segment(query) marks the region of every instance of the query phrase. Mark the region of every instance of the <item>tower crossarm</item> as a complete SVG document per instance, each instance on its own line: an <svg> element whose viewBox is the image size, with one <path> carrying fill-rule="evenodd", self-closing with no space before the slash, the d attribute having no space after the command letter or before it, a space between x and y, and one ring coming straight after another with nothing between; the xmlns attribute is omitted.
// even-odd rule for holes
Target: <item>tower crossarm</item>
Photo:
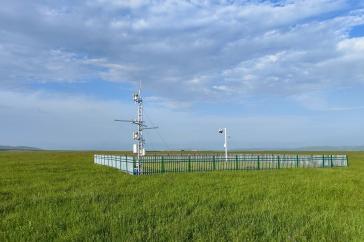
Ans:
<svg viewBox="0 0 364 242"><path fill-rule="evenodd" d="M142 129L156 129L160 127L156 126L150 127L146 126Z"/></svg>
<svg viewBox="0 0 364 242"><path fill-rule="evenodd" d="M146 125L142 123L144 123L144 121L129 120L124 120L116 119L113 121L120 122L125 122L134 124L139 125L145 126L146 128Z"/></svg>

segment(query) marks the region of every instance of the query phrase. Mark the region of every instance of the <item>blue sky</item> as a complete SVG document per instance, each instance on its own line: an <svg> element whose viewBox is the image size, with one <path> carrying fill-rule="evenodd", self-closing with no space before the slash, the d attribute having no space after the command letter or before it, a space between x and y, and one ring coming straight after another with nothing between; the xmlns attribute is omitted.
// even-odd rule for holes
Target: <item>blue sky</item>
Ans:
<svg viewBox="0 0 364 242"><path fill-rule="evenodd" d="M141 79L146 103L146 120L160 127L158 131L148 131L146 135L148 149L222 149L223 140L216 130L226 126L231 134L230 143L233 149L263 148L290 148L306 146L341 146L364 145L364 130L362 126L364 115L364 1L338 0L289 0L285 1L233 0L208 1L204 0L143 0L31 1L3 0L0 16L0 145L23 145L54 149L130 149L132 127L112 121L116 118L131 118L135 116L135 106L130 97Z"/></svg>

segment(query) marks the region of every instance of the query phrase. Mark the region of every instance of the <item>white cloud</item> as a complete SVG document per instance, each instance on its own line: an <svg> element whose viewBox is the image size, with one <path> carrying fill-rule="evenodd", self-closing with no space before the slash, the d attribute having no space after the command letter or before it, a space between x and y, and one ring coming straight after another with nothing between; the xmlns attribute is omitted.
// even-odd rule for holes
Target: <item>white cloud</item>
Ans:
<svg viewBox="0 0 364 242"><path fill-rule="evenodd" d="M2 50L0 53L0 74L3 82L23 83L52 82L67 82L84 81L92 78L95 73L90 66L84 63L84 58L80 57L73 53L66 52L59 49L39 50L13 44L6 43L2 45Z"/></svg>
<svg viewBox="0 0 364 242"><path fill-rule="evenodd" d="M27 3L26 6L16 1L5 1L2 13L0 45L6 50L1 53L0 74L2 82L13 83L21 83L27 80L32 82L69 81L85 81L95 78L121 82L143 80L155 90L155 95L178 101L195 100L216 100L216 87L225 87L227 97L232 93L227 90L253 95L257 92L290 95L300 92L313 91L321 86L328 87L337 85L339 79L323 73L329 68L344 72L340 65L342 60L349 63L353 53L358 53L358 46L354 51L353 46L361 44L347 38L347 33L351 27L364 21L363 12L359 9L349 12L347 0L308 0L284 1L277 3L249 1L237 2L221 1L127 1L99 0L86 2L76 1L71 5L56 3ZM321 14L347 10L342 16L321 18ZM356 81L361 73L358 68L352 69L353 78L348 78ZM357 67L362 64L361 56L357 55ZM22 12L22 18L16 17L18 12ZM283 86L288 86L283 90L278 90Z"/></svg>
<svg viewBox="0 0 364 242"><path fill-rule="evenodd" d="M97 0L95 1L88 1L88 4L93 5L98 5L105 8L138 8L146 5L152 1L146 0Z"/></svg>
<svg viewBox="0 0 364 242"><path fill-rule="evenodd" d="M359 55L363 56L364 52L364 37L360 37L362 38L358 38L346 39L338 43L338 47L337 45L339 51L343 51L345 54L352 55Z"/></svg>
<svg viewBox="0 0 364 242"><path fill-rule="evenodd" d="M259 95L287 97L304 95L323 89L351 86L363 83L363 38L350 39L348 33L352 27L364 22L364 9L350 7L350 2L343 0L325 0L265 1L160 1L128 1L98 0L94 1L74 1L70 4L57 2L43 2L5 1L0 11L0 75L1 89L37 82L85 82L94 79L116 82L132 82L143 80L154 96L163 97L158 104L174 108L187 108L201 101L216 102L237 99Z"/></svg>

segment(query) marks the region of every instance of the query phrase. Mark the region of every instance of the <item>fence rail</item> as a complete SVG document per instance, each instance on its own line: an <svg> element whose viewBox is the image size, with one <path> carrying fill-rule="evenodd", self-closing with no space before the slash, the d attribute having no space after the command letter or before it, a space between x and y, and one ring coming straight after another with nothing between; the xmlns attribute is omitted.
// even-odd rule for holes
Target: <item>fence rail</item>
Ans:
<svg viewBox="0 0 364 242"><path fill-rule="evenodd" d="M140 158L139 163L136 157L132 156L100 155L94 155L94 163L115 168L130 174L137 175L165 173L170 172L198 172L224 170L261 170L272 169L295 168L323 168L344 167L348 167L348 159L347 155L306 155L276 154L239 154L235 155L230 155L226 158L221 155L197 155L185 156L179 155L145 156Z"/></svg>

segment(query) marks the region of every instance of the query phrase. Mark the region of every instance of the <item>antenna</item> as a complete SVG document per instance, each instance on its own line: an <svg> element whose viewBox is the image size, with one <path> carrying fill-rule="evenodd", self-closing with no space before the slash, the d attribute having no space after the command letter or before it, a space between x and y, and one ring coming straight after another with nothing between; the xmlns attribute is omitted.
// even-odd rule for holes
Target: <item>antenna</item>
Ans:
<svg viewBox="0 0 364 242"><path fill-rule="evenodd" d="M159 128L155 126L153 127L148 127L143 119L143 100L141 96L141 80L139 83L139 90L133 94L133 101L138 104L137 111L137 116L136 120L126 120L116 119L113 121L121 122L125 122L137 125L137 130L133 132L133 138L136 142L137 143L133 145L133 153L137 153L137 161L136 165L138 175L141 171L140 157L145 155L145 150L144 146L145 144L145 140L143 134L143 130L150 129L155 129Z"/></svg>

